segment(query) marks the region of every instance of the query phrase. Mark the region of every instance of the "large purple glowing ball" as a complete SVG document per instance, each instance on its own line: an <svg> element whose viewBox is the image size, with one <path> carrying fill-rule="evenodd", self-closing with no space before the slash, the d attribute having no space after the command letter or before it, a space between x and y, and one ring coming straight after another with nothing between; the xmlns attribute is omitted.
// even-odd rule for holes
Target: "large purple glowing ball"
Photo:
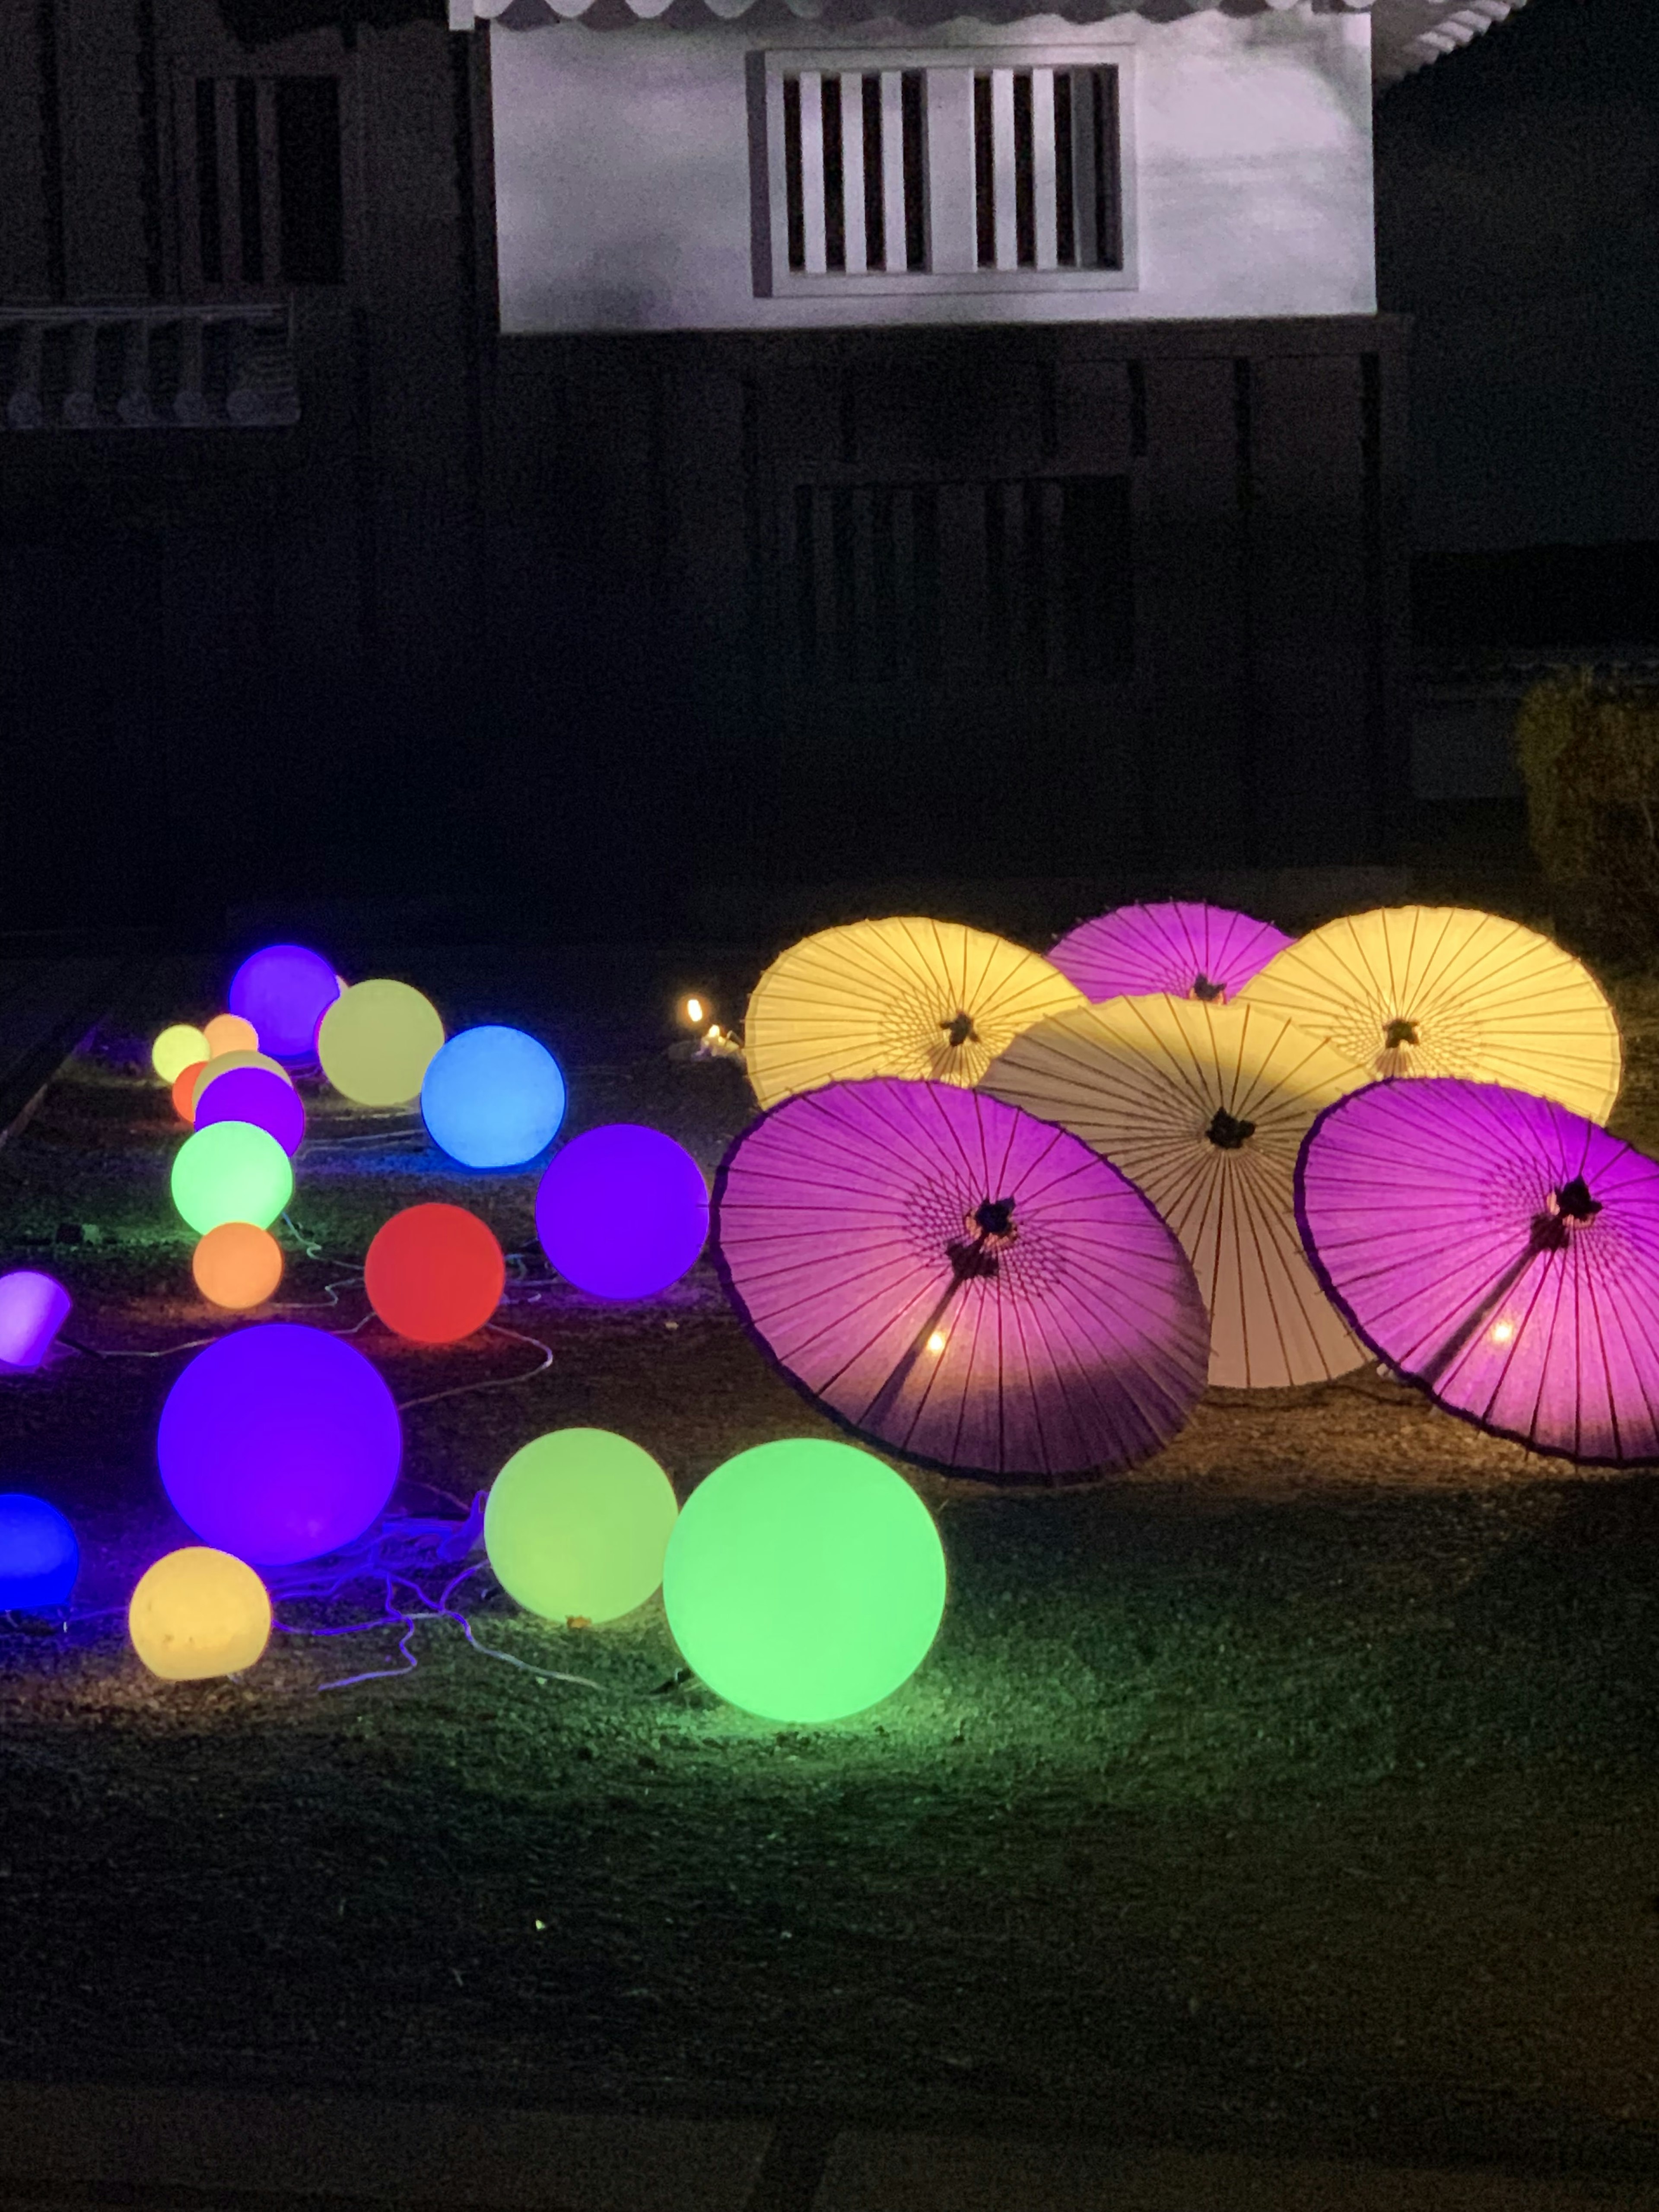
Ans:
<svg viewBox="0 0 1659 2212"><path fill-rule="evenodd" d="M538 1233L550 1265L574 1285L598 1297L620 1300L647 1297L666 1287L692 1267L702 1250L708 1234L708 1198L702 1171L689 1153L665 1133L625 1122L590 1130L564 1146L551 1160L541 1180L535 1205Z"/></svg>
<svg viewBox="0 0 1659 2212"><path fill-rule="evenodd" d="M303 1105L293 1084L266 1069L246 1066L228 1071L205 1088L197 1109L196 1127L199 1130L222 1121L242 1121L261 1128L275 1139L290 1158L296 1152L305 1132L306 1120Z"/></svg>
<svg viewBox="0 0 1659 2212"><path fill-rule="evenodd" d="M252 954L236 972L229 989L229 1011L251 1022L258 1033L261 1049L279 1060L304 1060L313 1055L318 1026L328 1007L340 994L340 981L331 964L310 949L293 945L276 945Z"/></svg>
<svg viewBox="0 0 1659 2212"><path fill-rule="evenodd" d="M402 1451L399 1416L386 1383L362 1353L338 1338L302 1325L269 1322L241 1328L198 1355L179 1376L162 1410L157 1453L163 1485L177 1512L203 1542L258 1565L283 1565L323 1556L360 1537L383 1510L397 1480Z"/></svg>
<svg viewBox="0 0 1659 2212"><path fill-rule="evenodd" d="M54 1278L35 1270L16 1270L0 1276L0 1367L31 1370L40 1366L72 1306L69 1293Z"/></svg>

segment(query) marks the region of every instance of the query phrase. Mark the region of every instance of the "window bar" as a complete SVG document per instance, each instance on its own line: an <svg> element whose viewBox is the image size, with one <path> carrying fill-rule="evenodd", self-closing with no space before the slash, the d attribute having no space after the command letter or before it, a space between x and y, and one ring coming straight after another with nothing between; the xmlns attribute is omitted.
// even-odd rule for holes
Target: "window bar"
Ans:
<svg viewBox="0 0 1659 2212"><path fill-rule="evenodd" d="M1073 72L1060 70L1054 76L1054 118L1055 244L1056 266L1074 267L1077 262L1076 241L1073 105Z"/></svg>
<svg viewBox="0 0 1659 2212"><path fill-rule="evenodd" d="M242 281L239 214L236 198L238 188L236 95L236 80L226 76L213 81L221 248L221 283L230 287Z"/></svg>
<svg viewBox="0 0 1659 2212"><path fill-rule="evenodd" d="M1121 139L1118 70L1108 66L1094 72L1097 81L1095 135L1095 183L1097 266L1115 270L1122 267L1121 172Z"/></svg>
<svg viewBox="0 0 1659 2212"><path fill-rule="evenodd" d="M1055 72L1036 67L1030 73L1031 190L1033 223L1033 265L1041 270L1054 270L1058 262L1055 144Z"/></svg>
<svg viewBox="0 0 1659 2212"><path fill-rule="evenodd" d="M238 246L242 283L262 285L265 276L264 216L258 147L258 89L256 79L240 76L234 82L237 180Z"/></svg>
<svg viewBox="0 0 1659 2212"><path fill-rule="evenodd" d="M927 215L926 186L925 72L915 70L902 72L901 78L904 269L914 271L927 267Z"/></svg>
<svg viewBox="0 0 1659 2212"><path fill-rule="evenodd" d="M787 258L790 270L798 273L805 270L805 226L802 182L801 111L799 79L796 75L785 75L782 86L786 191Z"/></svg>
<svg viewBox="0 0 1659 2212"><path fill-rule="evenodd" d="M1014 71L1000 68L992 73L992 98L995 222L994 232L995 267L1006 270L1016 267L1018 240L1017 215L1018 192L1015 136Z"/></svg>
<svg viewBox="0 0 1659 2212"><path fill-rule="evenodd" d="M897 142L884 139L883 77L878 73L866 73L861 79L860 115L863 149L863 197L865 214L865 267L878 272L886 268L887 210L884 159L885 144Z"/></svg>
<svg viewBox="0 0 1659 2212"><path fill-rule="evenodd" d="M992 81L988 73L975 73L973 84L973 125L976 263L981 268L994 267L996 260L996 191Z"/></svg>
<svg viewBox="0 0 1659 2212"><path fill-rule="evenodd" d="M1073 168L1076 266L1081 270L1098 267L1097 231L1096 226L1097 198L1093 167L1096 137L1095 106L1096 71L1080 69L1071 72L1073 119Z"/></svg>
<svg viewBox="0 0 1659 2212"><path fill-rule="evenodd" d="M264 263L268 277L276 282L283 277L281 195L275 79L265 77L258 80L257 130L260 199L264 215L263 236Z"/></svg>
<svg viewBox="0 0 1659 2212"><path fill-rule="evenodd" d="M842 142L842 153L844 217L842 265L848 274L864 274L866 269L867 225L865 198L867 168L864 144L865 112L860 77L848 73L838 80L839 109Z"/></svg>
<svg viewBox="0 0 1659 2212"><path fill-rule="evenodd" d="M204 78L196 80L194 107L198 275L201 284L216 286L223 283L223 270L216 93L216 81Z"/></svg>
<svg viewBox="0 0 1659 2212"><path fill-rule="evenodd" d="M825 264L828 270L844 272L847 265L845 176L842 132L842 80L839 73L824 73L820 79L820 105L823 144Z"/></svg>
<svg viewBox="0 0 1659 2212"><path fill-rule="evenodd" d="M827 274L822 83L819 71L802 71L799 76L802 190L805 248L804 271L810 276Z"/></svg>
<svg viewBox="0 0 1659 2212"><path fill-rule="evenodd" d="M1015 185L1014 209L1017 264L1023 267L1034 267L1036 262L1033 197L1033 82L1031 71L1022 70L1012 73L1012 128Z"/></svg>

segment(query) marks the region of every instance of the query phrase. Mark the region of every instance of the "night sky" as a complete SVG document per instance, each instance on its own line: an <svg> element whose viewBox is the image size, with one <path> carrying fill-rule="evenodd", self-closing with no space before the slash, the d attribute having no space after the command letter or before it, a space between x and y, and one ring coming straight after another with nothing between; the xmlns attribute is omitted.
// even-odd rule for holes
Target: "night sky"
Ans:
<svg viewBox="0 0 1659 2212"><path fill-rule="evenodd" d="M1376 112L1380 305L1416 318L1413 374L1417 543L1423 548L1489 548L1659 539L1659 0L1532 0L1522 13L1386 94Z"/></svg>

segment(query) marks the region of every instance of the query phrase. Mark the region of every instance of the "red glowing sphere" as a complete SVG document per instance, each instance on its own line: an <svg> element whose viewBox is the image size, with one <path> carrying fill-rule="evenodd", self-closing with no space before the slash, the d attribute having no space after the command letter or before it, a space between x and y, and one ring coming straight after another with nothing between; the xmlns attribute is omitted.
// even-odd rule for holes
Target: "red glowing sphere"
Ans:
<svg viewBox="0 0 1659 2212"><path fill-rule="evenodd" d="M499 1304L505 1284L505 1260L493 1232L475 1214L459 1206L436 1202L413 1206L397 1213L378 1231L367 1251L364 1283L371 1307L385 1324L402 1337L428 1344L449 1344L473 1333L489 1321Z"/></svg>

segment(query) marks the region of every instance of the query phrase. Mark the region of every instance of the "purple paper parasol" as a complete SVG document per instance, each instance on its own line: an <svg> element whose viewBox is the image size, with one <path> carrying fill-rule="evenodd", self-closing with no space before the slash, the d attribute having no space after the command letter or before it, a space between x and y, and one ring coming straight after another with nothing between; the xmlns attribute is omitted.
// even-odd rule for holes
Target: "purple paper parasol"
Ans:
<svg viewBox="0 0 1659 2212"><path fill-rule="evenodd" d="M859 1434L922 1464L1003 1480L1049 1482L1125 1468L1156 1451L1180 1430L1206 1382L1208 1326L1195 1276L1178 1243L1135 1185L1078 1139L1016 1108L957 1085L883 1078L829 1085L786 1099L737 1139L718 1172L714 1205L716 1261L737 1311L788 1378Z"/></svg>
<svg viewBox="0 0 1659 2212"><path fill-rule="evenodd" d="M1195 901L1127 905L1079 925L1054 945L1048 958L1094 1003L1113 997L1165 993L1176 997L1229 1001L1273 956L1294 940L1276 927L1228 908Z"/></svg>
<svg viewBox="0 0 1659 2212"><path fill-rule="evenodd" d="M1630 1465L1659 1459L1659 1164L1562 1105L1502 1086L1446 1077L1389 1080L1353 1093L1325 1110L1304 1139L1297 1173L1297 1213L1309 1254L1334 1300L1362 1338L1389 1364L1454 1413L1537 1450L1588 1463Z"/></svg>

